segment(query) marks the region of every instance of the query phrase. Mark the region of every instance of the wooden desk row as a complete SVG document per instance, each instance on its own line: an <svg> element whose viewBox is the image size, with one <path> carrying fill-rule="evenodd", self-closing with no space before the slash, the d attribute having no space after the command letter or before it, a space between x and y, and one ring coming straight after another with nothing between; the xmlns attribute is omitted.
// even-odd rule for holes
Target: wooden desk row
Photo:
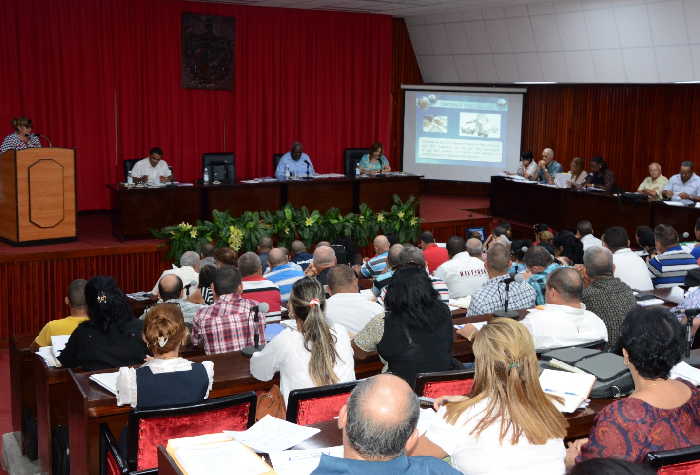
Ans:
<svg viewBox="0 0 700 475"><path fill-rule="evenodd" d="M493 216L532 224L545 223L556 229L564 229L575 230L577 222L581 220L590 220L597 235L601 234L608 228L614 226L624 226L633 244L636 227L642 225L654 227L658 224L667 224L673 226L679 233L688 232L692 238L695 222L700 216L700 208L671 206L661 202L634 202L606 193L578 191L518 182L500 177L491 177L491 212Z"/></svg>
<svg viewBox="0 0 700 475"><path fill-rule="evenodd" d="M117 407L115 396L88 380L93 373L47 367L43 359L24 350L14 350L18 354L28 357L30 363L28 368L22 368L23 373L17 374L13 365L13 390L15 381L27 381L33 394L20 394L13 398L13 409L20 412L28 410L24 405L34 403L38 429L40 467L43 472L51 473L52 448L52 429L59 424L68 426L70 454L71 474L95 474L99 472L99 426L103 423L108 424L113 432L118 434L126 424L131 407ZM236 394L246 391L266 390L279 381L262 382L253 378L249 371L249 359L238 352L209 355L192 355L187 357L194 361L209 360L215 362L215 379L210 397L215 398ZM587 410L579 411L570 418L569 438L585 436L590 428L595 414L605 403L595 401ZM376 355L364 360L355 362L355 372L358 379L378 374L383 365ZM454 333L453 355L462 361L473 361L471 344ZM464 317L465 311L461 309L452 313L457 324L489 320L492 316ZM340 437L337 431L325 431L323 437ZM328 445L329 440L321 439L308 441L319 445Z"/></svg>
<svg viewBox="0 0 700 475"><path fill-rule="evenodd" d="M276 211L289 202L297 207L305 206L323 212L334 206L344 213L358 210L361 203L365 203L375 210L389 210L393 203L393 193L405 200L412 196L420 197L422 190L421 177L413 175L392 176L352 178L323 178L307 180L265 182L261 183L240 183L232 185L203 185L151 188L128 188L117 185L108 185L111 191L113 215L113 232L120 240L152 237L149 229L157 229L182 222L194 223L197 219L211 219L212 210L228 211L235 217L246 211Z"/></svg>

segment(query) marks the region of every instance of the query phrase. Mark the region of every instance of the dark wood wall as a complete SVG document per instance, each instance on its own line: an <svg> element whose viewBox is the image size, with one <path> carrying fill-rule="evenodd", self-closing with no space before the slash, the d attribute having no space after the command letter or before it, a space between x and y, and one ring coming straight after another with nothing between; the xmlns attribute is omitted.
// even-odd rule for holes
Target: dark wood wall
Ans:
<svg viewBox="0 0 700 475"><path fill-rule="evenodd" d="M700 161L698 154L700 150L700 85L547 85L543 86L529 86L525 99L523 123L522 150L530 150L538 156L543 148L549 146L555 150L555 157L568 170L571 159L577 156L585 158L587 170L592 156L602 155L616 174L618 182L625 189L635 189L647 173L647 165L654 160L662 164L664 176L669 177L677 171L682 160Z"/></svg>

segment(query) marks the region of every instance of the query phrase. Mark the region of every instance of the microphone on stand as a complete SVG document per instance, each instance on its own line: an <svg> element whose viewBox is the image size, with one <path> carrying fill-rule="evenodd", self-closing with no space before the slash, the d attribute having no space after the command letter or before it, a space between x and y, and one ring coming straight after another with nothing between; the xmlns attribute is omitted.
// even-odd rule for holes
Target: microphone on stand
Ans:
<svg viewBox="0 0 700 475"><path fill-rule="evenodd" d="M509 297L509 290L510 284L514 282L515 280L514 276L509 274L510 276L502 281L505 285L504 311L500 311L494 312L495 317L500 317L516 319L519 317L519 313L516 311L508 311Z"/></svg>
<svg viewBox="0 0 700 475"><path fill-rule="evenodd" d="M37 133L33 133L31 134L26 134L27 137L30 138L33 136L39 138L39 139L43 138L49 143L49 147L53 147L53 145L49 137L45 135Z"/></svg>
<svg viewBox="0 0 700 475"><path fill-rule="evenodd" d="M306 165L306 175L305 179L309 179L313 178L310 176L310 163L308 159L305 159L304 161Z"/></svg>
<svg viewBox="0 0 700 475"><path fill-rule="evenodd" d="M262 302L257 305L251 308L251 310L254 314L253 318L254 340L254 345L246 347L241 350L242 354L249 357L253 355L254 353L262 350L265 345L260 345L259 342L260 336L258 332L259 314L262 313L264 319L264 315L269 311L269 304Z"/></svg>

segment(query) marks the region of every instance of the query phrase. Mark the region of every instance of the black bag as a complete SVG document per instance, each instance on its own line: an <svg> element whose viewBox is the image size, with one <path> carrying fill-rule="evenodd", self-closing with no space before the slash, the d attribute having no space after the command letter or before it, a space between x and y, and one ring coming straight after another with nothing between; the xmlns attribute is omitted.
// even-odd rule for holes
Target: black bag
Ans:
<svg viewBox="0 0 700 475"><path fill-rule="evenodd" d="M546 352L541 355L542 359L547 360L555 359L585 371L597 377L590 394L590 398L617 398L629 395L634 389L634 385L630 371L625 365L622 357L615 354L593 349L578 347L570 347Z"/></svg>
<svg viewBox="0 0 700 475"><path fill-rule="evenodd" d="M67 428L63 425L57 425L52 432L52 473L58 475L69 475L70 471L69 456L69 437Z"/></svg>

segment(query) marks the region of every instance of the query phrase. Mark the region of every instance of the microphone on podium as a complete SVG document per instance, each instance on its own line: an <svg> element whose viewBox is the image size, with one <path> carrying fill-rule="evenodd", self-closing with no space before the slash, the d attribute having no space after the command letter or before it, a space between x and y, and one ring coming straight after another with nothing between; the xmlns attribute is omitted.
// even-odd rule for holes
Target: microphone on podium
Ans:
<svg viewBox="0 0 700 475"><path fill-rule="evenodd" d="M308 179L312 178L310 175L310 163L308 159L305 159L304 161L306 165L306 174L305 178Z"/></svg>
<svg viewBox="0 0 700 475"><path fill-rule="evenodd" d="M43 138L49 143L49 147L53 147L53 145L49 137L45 135L37 133L34 133L30 134L26 134L27 138L36 137L39 139Z"/></svg>
<svg viewBox="0 0 700 475"><path fill-rule="evenodd" d="M258 332L259 315L262 313L264 319L264 315L269 311L269 304L262 302L250 309L253 314L254 344L255 345L246 347L241 350L244 355L249 357L253 355L254 353L263 349L265 345L260 345L259 342L260 336Z"/></svg>

